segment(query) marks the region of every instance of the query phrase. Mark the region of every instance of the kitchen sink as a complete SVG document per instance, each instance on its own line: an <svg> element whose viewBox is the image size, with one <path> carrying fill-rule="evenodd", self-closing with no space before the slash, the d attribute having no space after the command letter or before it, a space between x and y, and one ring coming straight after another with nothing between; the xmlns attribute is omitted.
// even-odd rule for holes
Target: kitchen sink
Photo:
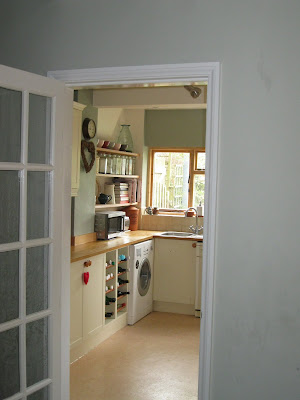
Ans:
<svg viewBox="0 0 300 400"><path fill-rule="evenodd" d="M160 235L162 236L179 237L189 237L194 235L193 233L187 232L182 232L166 231L168 232L164 232Z"/></svg>

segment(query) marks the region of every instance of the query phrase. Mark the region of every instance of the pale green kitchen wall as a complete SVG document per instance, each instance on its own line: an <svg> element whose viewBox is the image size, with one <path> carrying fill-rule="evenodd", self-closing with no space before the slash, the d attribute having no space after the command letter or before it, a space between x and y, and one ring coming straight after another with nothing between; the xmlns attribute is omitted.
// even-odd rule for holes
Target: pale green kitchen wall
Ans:
<svg viewBox="0 0 300 400"><path fill-rule="evenodd" d="M205 147L206 119L206 110L145 110L145 145L149 147Z"/></svg>
<svg viewBox="0 0 300 400"><path fill-rule="evenodd" d="M80 183L77 197L72 198L72 222L71 226L72 228L71 232L72 236L77 236L92 232L94 231L95 198L95 183L96 163L90 172L86 173L81 156L80 158ZM82 121L86 118L90 118L94 120L98 129L98 109L92 106L92 90L79 90L75 100L88 106L83 110L82 117ZM96 137L90 140L96 145L97 141L97 134ZM81 139L84 140L83 134ZM87 153L87 159L89 156Z"/></svg>
<svg viewBox="0 0 300 400"><path fill-rule="evenodd" d="M294 400L300 396L300 357L299 334L300 330L299 207L300 192L299 177L300 165L299 104L300 82L299 76L300 0L176 0L152 1L130 0L121 2L96 0L75 1L3 0L1 4L0 25L0 51L2 64L45 75L49 70L166 64L179 64L217 61L221 63L220 111L218 163L216 239L211 379L211 400Z"/></svg>

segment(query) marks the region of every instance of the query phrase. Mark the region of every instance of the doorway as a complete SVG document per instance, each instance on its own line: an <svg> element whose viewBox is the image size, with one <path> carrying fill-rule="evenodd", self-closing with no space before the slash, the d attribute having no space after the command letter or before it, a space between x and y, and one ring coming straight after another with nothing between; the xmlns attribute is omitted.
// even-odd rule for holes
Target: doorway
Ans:
<svg viewBox="0 0 300 400"><path fill-rule="evenodd" d="M154 83L175 84L188 82L207 81L208 85L207 115L206 124L206 178L205 203L209 205L206 209L206 216L204 224L204 233L202 295L202 315L200 343L199 380L199 398L209 400L212 324L214 279L215 253L215 233L217 194L217 176L218 142L219 102L220 63L201 63L199 64L186 64L151 66L110 68L70 71L50 71L47 76L61 80L73 88L80 88L114 86L125 86L139 84L150 85ZM69 323L67 317L65 324ZM65 326L66 332L69 327Z"/></svg>

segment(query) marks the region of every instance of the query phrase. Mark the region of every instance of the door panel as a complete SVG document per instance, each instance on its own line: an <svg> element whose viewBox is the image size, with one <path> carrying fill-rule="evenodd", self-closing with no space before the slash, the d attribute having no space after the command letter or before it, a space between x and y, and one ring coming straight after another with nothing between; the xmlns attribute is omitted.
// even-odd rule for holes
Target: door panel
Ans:
<svg viewBox="0 0 300 400"><path fill-rule="evenodd" d="M0 212L0 244L15 242L19 241L19 230L20 208L20 186L19 177L20 173L17 171L11 171L7 170L3 171L0 170L0 205L1 203Z"/></svg>
<svg viewBox="0 0 300 400"><path fill-rule="evenodd" d="M48 308L48 283L49 281L48 276L49 254L49 245L45 246L40 246L34 247L27 249L26 256L26 313L27 315L45 310Z"/></svg>
<svg viewBox="0 0 300 400"><path fill-rule="evenodd" d="M69 240L71 141L72 91L66 89L63 84L53 80L0 65L0 131L2 142L0 149L0 269L1 276L0 289L1 310L0 315L0 399L14 398L23 400L28 399L57 400L69 398L68 383L68 360L62 342L68 343L68 312L62 319L62 309L66 303L61 299L62 293L68 293L68 284L61 290L62 276L66 275L66 268L69 264ZM63 327L67 335L62 334Z"/></svg>
<svg viewBox="0 0 300 400"><path fill-rule="evenodd" d="M0 88L0 135L1 139L0 154L0 162L20 162L21 156L21 130L22 108L22 92L1 87Z"/></svg>
<svg viewBox="0 0 300 400"><path fill-rule="evenodd" d="M29 94L29 114L28 137L28 163L49 164L51 156L50 150L51 136L51 117L50 119L52 105L51 98L45 96L41 96L33 94ZM40 132L44 132L43 136Z"/></svg>
<svg viewBox="0 0 300 400"><path fill-rule="evenodd" d="M20 376L19 369L20 371L19 356L19 328L13 328L0 333L0 395L0 399L5 399L20 391Z"/></svg>
<svg viewBox="0 0 300 400"><path fill-rule="evenodd" d="M0 324L6 322L19 318L19 251L15 250L16 251L0 252L0 277L1 275L0 284Z"/></svg>

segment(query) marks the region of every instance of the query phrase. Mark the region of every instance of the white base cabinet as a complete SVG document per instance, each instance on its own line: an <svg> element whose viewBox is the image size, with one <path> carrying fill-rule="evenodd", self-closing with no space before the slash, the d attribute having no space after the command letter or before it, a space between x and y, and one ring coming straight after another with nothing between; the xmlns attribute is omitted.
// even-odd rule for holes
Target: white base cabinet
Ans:
<svg viewBox="0 0 300 400"><path fill-rule="evenodd" d="M128 247L126 247L106 254L94 256L88 259L71 263L70 274L70 353L70 361L73 362L88 352L111 335L127 325L127 304L128 298L127 294L121 295L117 292L127 292L128 288L127 283L123 283L118 287L118 279L128 280L127 267L127 261L118 262L118 255L125 255L128 260ZM117 300L106 306L106 296ZM84 283L84 273L89 273L89 279L87 284ZM105 313L112 313L111 317L105 317ZM118 271L118 267L124 268L124 272ZM108 273L113 275L107 281ZM112 287L112 289L107 289L107 286ZM91 264L86 267L85 264Z"/></svg>
<svg viewBox="0 0 300 400"><path fill-rule="evenodd" d="M79 261L71 264L70 279L70 293L71 297L70 322L70 344L71 348L88 339L89 336L102 327L104 322L103 309L103 294L104 290L103 286L104 262L105 258L104 255L98 255L87 260ZM87 284L84 283L83 276L84 272L89 274L89 279ZM92 264L87 267L83 266L85 262L89 262Z"/></svg>
<svg viewBox="0 0 300 400"><path fill-rule="evenodd" d="M154 293L153 298L155 311L171 312L194 315L196 286L196 241L171 239L165 239L155 238L154 271ZM198 290L201 296L201 284Z"/></svg>

